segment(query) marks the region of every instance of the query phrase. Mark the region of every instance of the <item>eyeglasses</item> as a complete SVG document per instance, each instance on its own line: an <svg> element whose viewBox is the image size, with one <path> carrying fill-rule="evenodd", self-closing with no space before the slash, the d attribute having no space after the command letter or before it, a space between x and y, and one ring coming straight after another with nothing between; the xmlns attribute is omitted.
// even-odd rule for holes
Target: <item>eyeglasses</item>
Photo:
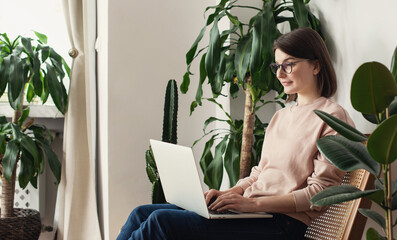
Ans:
<svg viewBox="0 0 397 240"><path fill-rule="evenodd" d="M281 68L286 74L290 74L292 71L294 65L300 62L307 61L311 60L309 59L301 59L303 60L299 60L292 62L284 62L281 64L274 63L270 64L270 68L272 72L276 75L279 68L281 67Z"/></svg>

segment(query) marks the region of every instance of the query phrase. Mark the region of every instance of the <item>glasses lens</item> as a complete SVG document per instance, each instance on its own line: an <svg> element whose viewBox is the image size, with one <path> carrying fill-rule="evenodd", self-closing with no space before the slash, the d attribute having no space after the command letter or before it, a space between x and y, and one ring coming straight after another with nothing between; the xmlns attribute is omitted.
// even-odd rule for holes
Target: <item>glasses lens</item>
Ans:
<svg viewBox="0 0 397 240"><path fill-rule="evenodd" d="M284 62L282 65L283 70L288 74L292 72L292 66L293 64L288 62Z"/></svg>
<svg viewBox="0 0 397 240"><path fill-rule="evenodd" d="M279 68L281 66L275 63L271 63L273 64L270 64L270 68L273 73L277 75L277 71Z"/></svg>

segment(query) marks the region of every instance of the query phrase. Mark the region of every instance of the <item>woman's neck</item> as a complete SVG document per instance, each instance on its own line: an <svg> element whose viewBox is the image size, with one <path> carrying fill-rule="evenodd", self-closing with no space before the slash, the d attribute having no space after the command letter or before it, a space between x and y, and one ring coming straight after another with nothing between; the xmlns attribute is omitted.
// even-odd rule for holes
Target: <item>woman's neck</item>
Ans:
<svg viewBox="0 0 397 240"><path fill-rule="evenodd" d="M319 94L314 94L306 95L298 94L297 101L297 105L301 105L300 106L309 104L313 102L318 99L318 98L322 96Z"/></svg>

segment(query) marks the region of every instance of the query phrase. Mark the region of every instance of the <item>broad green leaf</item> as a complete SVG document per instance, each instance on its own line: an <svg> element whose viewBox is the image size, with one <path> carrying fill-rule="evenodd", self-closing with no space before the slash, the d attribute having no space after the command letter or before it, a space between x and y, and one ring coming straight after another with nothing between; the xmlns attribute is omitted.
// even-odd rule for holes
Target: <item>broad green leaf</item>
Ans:
<svg viewBox="0 0 397 240"><path fill-rule="evenodd" d="M392 74L392 76L393 76L396 83L397 85L397 47L396 47L393 53L391 64L391 66L390 70Z"/></svg>
<svg viewBox="0 0 397 240"><path fill-rule="evenodd" d="M224 158L224 163L227 174L228 173L230 185L231 187L235 185L239 179L240 165L240 153L241 145L235 135L231 134L230 137L226 150Z"/></svg>
<svg viewBox="0 0 397 240"><path fill-rule="evenodd" d="M186 64L189 65L190 65L193 60L199 43L202 39L204 35L206 28L206 26L202 28L198 36L187 53L186 56Z"/></svg>
<svg viewBox="0 0 397 240"><path fill-rule="evenodd" d="M21 41L24 48L30 58L32 58L34 55L32 46L31 41L31 39L29 38L21 37Z"/></svg>
<svg viewBox="0 0 397 240"><path fill-rule="evenodd" d="M22 150L25 150L31 155L33 163L36 168L39 168L40 161L39 158L38 147L34 141L33 140L33 139L26 135L25 134L22 138L21 143Z"/></svg>
<svg viewBox="0 0 397 240"><path fill-rule="evenodd" d="M214 117L210 117L205 121L203 129L204 134L205 132L206 134L206 129L209 124L215 121L226 122L230 122L227 120L221 119Z"/></svg>
<svg viewBox="0 0 397 240"><path fill-rule="evenodd" d="M233 98L237 98L238 94L239 88L238 84L231 83L230 86L230 91L229 89L232 98L235 99Z"/></svg>
<svg viewBox="0 0 397 240"><path fill-rule="evenodd" d="M215 152L214 157L212 161L209 165L206 170L206 173L211 181L215 189L219 190L222 181L223 175L223 154L225 153L227 140L228 140L228 136L226 135L223 139L215 148Z"/></svg>
<svg viewBox="0 0 397 240"><path fill-rule="evenodd" d="M193 112L197 106L198 106L197 101L193 101L190 106L190 114L191 116Z"/></svg>
<svg viewBox="0 0 397 240"><path fill-rule="evenodd" d="M293 0L294 12L294 16L300 28L301 27L310 27L310 25L308 19L308 11L303 0Z"/></svg>
<svg viewBox="0 0 397 240"><path fill-rule="evenodd" d="M384 164L389 164L393 162L397 159L397 115L394 115L380 124L371 135L368 140L367 146L369 154L378 162Z"/></svg>
<svg viewBox="0 0 397 240"><path fill-rule="evenodd" d="M41 96L42 94L43 88L43 84L41 78L41 73L40 71L41 67L41 63L37 55L36 56L32 58L32 61L33 73L31 81L34 87L35 94L38 96Z"/></svg>
<svg viewBox="0 0 397 240"><path fill-rule="evenodd" d="M64 91L63 93L62 87L57 77L53 66L46 64L47 71L46 80L48 83L49 91L56 107L61 113L65 114L66 107L66 103L64 101L64 95L63 97Z"/></svg>
<svg viewBox="0 0 397 240"><path fill-rule="evenodd" d="M204 175L204 181L208 186L211 190L212 189L215 187L212 183L212 178L211 180L209 175L208 177L207 170L210 164L213 160L213 156L211 152L211 149L214 143L214 136L212 136L205 144L204 149L202 155L200 159L200 166Z"/></svg>
<svg viewBox="0 0 397 240"><path fill-rule="evenodd" d="M246 35L246 36L242 38L238 44L235 55L234 63L237 74L238 81L242 82L245 81L245 77L248 69L250 58L251 53L252 35Z"/></svg>
<svg viewBox="0 0 397 240"><path fill-rule="evenodd" d="M33 187L37 189L37 183L38 175L34 175L30 180L30 184L31 183Z"/></svg>
<svg viewBox="0 0 397 240"><path fill-rule="evenodd" d="M64 62L63 58L52 48L50 48L50 59L52 64L55 68L55 69L58 74L61 80L62 79L66 76L65 75L64 71L62 67Z"/></svg>
<svg viewBox="0 0 397 240"><path fill-rule="evenodd" d="M183 81L181 85L180 84L180 89L183 94L185 94L188 90L190 83L190 78L189 74L190 75L188 71L184 74L183 79Z"/></svg>
<svg viewBox="0 0 397 240"><path fill-rule="evenodd" d="M376 62L368 62L361 65L356 71L353 77L351 88L351 102L353 106L357 111L368 114L374 114L376 115L384 111L394 99L397 94L397 85L391 73L383 64Z"/></svg>
<svg viewBox="0 0 397 240"><path fill-rule="evenodd" d="M5 153L6 147L6 135L4 134L0 134L0 155Z"/></svg>
<svg viewBox="0 0 397 240"><path fill-rule="evenodd" d="M30 180L33 176L35 171L33 170L35 169L34 167L33 160L29 154L24 150L22 150L21 159L19 169L18 179L19 185L22 189L26 188L26 187L30 181Z"/></svg>
<svg viewBox="0 0 397 240"><path fill-rule="evenodd" d="M380 167L378 163L371 157L364 145L358 142L354 142L347 139L341 136L325 136L317 141L317 146L322 155L329 161L333 164L340 169L344 171L353 171L359 169L365 169L374 175L378 175L380 171Z"/></svg>
<svg viewBox="0 0 397 240"><path fill-rule="evenodd" d="M383 216L382 216L378 213L374 211L373 210L360 208L361 209L358 209L359 212L366 217L372 219L374 221L384 229L386 228L385 220Z"/></svg>
<svg viewBox="0 0 397 240"><path fill-rule="evenodd" d="M20 117L18 120L18 123L19 127L23 128L22 127L24 122L25 122L29 115L30 109L31 108L27 107L25 108L24 108Z"/></svg>
<svg viewBox="0 0 397 240"><path fill-rule="evenodd" d="M27 85L27 89L26 98L29 103L32 101L35 95L33 86L31 82L28 84Z"/></svg>
<svg viewBox="0 0 397 240"><path fill-rule="evenodd" d="M49 165L51 170L53 173L57 181L56 184L59 184L61 176L61 164L58 159L57 155L52 151L51 147L45 144L41 144L42 148L43 148Z"/></svg>
<svg viewBox="0 0 397 240"><path fill-rule="evenodd" d="M158 177L156 171L156 164L154 159L154 155L153 155L151 147L147 150L145 154L146 164L146 169L148 177L151 183L152 183L158 179Z"/></svg>
<svg viewBox="0 0 397 240"><path fill-rule="evenodd" d="M8 74L9 74L8 79L9 80L8 89L11 93L11 100L16 101L22 92L24 88L25 78L24 80L23 71L23 67L22 60L20 57L13 55L9 56L10 60L10 64Z"/></svg>
<svg viewBox="0 0 397 240"><path fill-rule="evenodd" d="M9 181L11 181L12 171L13 173L14 168L16 165L17 160L20 149L19 148L19 144L16 140L12 140L10 141L9 141L6 147L6 149L2 162L3 170L3 174L5 178Z"/></svg>
<svg viewBox="0 0 397 240"><path fill-rule="evenodd" d="M35 34L39 39L42 43L47 44L47 36L44 34L40 33L36 31L34 31Z"/></svg>
<svg viewBox="0 0 397 240"><path fill-rule="evenodd" d="M369 228L366 233L366 239L369 240L386 240L386 238L382 236L373 228Z"/></svg>
<svg viewBox="0 0 397 240"><path fill-rule="evenodd" d="M315 195L310 200L313 206L327 206L352 200L366 196L381 190L372 190L362 191L359 189L351 185L341 185L337 186L334 186L327 188Z"/></svg>
<svg viewBox="0 0 397 240"><path fill-rule="evenodd" d="M319 116L323 121L340 134L348 139L352 141L359 142L363 142L367 140L367 138L364 134L357 130L355 128L341 120L325 112L318 110L314 110L315 114Z"/></svg>
<svg viewBox="0 0 397 240"><path fill-rule="evenodd" d="M205 61L205 65L208 78L210 83L214 82L216 77L219 66L221 54L221 47L220 36L218 26L218 19L217 17L214 21L213 26L210 32L210 40ZM215 94L220 94L220 92L215 92Z"/></svg>
<svg viewBox="0 0 397 240"><path fill-rule="evenodd" d="M11 124L13 139L19 142L19 143L21 142L24 135L21 131L21 130L19 126L13 123Z"/></svg>
<svg viewBox="0 0 397 240"><path fill-rule="evenodd" d="M10 63L10 58L6 57L8 58L4 58L0 65L0 97L2 96L6 88L8 81L9 83L8 79L9 75L8 76L8 71Z"/></svg>

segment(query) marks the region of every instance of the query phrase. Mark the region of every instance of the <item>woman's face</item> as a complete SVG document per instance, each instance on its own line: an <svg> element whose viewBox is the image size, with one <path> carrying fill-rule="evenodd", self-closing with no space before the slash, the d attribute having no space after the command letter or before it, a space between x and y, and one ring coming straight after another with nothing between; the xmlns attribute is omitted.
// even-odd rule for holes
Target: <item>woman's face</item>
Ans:
<svg viewBox="0 0 397 240"><path fill-rule="evenodd" d="M275 61L277 64L288 63L292 63L292 72L288 74L280 67L277 72L277 77L281 83L284 87L284 92L287 94L298 94L299 97L319 95L319 92L317 84L317 75L320 69L319 64L314 64L310 61L301 61L305 59L296 58L285 53L279 49L276 49L275 54Z"/></svg>

